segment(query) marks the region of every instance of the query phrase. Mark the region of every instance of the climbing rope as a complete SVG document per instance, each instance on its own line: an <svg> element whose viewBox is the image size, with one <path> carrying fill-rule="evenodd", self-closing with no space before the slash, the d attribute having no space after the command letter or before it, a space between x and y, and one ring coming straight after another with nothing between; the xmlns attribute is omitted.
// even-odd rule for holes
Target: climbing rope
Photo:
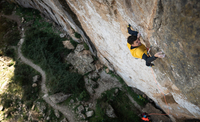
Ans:
<svg viewBox="0 0 200 122"><path fill-rule="evenodd" d="M166 100L165 95L160 88L157 82L152 68L151 68L154 79L161 93L163 94L165 102L167 106L168 110L168 114L164 114L154 113L147 114L150 115L170 115L169 111L169 107Z"/></svg>

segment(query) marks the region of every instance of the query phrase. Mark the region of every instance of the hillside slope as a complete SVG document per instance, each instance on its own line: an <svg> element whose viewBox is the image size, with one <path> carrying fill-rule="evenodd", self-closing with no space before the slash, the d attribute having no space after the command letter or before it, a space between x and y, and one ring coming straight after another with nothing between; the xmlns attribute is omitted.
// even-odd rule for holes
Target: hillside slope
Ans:
<svg viewBox="0 0 200 122"><path fill-rule="evenodd" d="M29 7L37 9L63 27L65 31L72 35L72 27L76 32L80 33L87 43L91 45L90 50L99 57L99 59L111 69L116 71L126 82L129 86L138 88L152 98L167 114L169 109L170 116L174 121L183 118L196 118L200 119L200 94L199 96L200 82L198 79L200 78L200 45L199 41L200 29L199 27L200 23L200 2L197 0L190 1L184 0L169 1L159 0L144 1L138 0L86 0L82 1L74 0L11 0L25 7ZM152 73L151 68L145 66L145 62L143 60L132 57L126 45L126 39L129 35L126 28L128 23L130 23L134 29L141 33L145 45L149 47L152 45L152 54L158 51L162 51L166 54L166 58L156 60ZM165 94L168 105L166 105L162 92ZM159 83L157 87L156 81ZM154 75L156 78L155 82Z"/></svg>

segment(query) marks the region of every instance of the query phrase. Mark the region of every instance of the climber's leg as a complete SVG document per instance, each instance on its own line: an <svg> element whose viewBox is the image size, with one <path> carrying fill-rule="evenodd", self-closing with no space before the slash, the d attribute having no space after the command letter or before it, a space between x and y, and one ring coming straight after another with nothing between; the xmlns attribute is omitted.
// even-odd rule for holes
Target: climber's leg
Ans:
<svg viewBox="0 0 200 122"><path fill-rule="evenodd" d="M134 36L137 36L138 32L136 31L131 30L130 26L131 27L130 23L127 27L127 29L128 33Z"/></svg>

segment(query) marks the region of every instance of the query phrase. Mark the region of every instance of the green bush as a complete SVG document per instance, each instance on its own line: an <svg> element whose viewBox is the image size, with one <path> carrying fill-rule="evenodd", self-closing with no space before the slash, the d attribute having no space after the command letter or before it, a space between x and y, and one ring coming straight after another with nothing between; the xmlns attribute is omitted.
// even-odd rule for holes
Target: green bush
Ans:
<svg viewBox="0 0 200 122"><path fill-rule="evenodd" d="M8 1L3 1L1 0L0 3L0 12L4 12L2 13L6 15L11 15L13 10L14 10L15 4L11 3L6 2Z"/></svg>
<svg viewBox="0 0 200 122"><path fill-rule="evenodd" d="M75 32L75 37L77 38L81 38L81 35L79 33Z"/></svg>
<svg viewBox="0 0 200 122"><path fill-rule="evenodd" d="M13 49L8 49L6 50L4 55L5 55L14 59L15 61L16 53L15 55L15 50Z"/></svg>
<svg viewBox="0 0 200 122"><path fill-rule="evenodd" d="M76 42L71 38L70 37L70 42L76 49L76 47L78 44L78 42Z"/></svg>
<svg viewBox="0 0 200 122"><path fill-rule="evenodd" d="M88 92L84 90L84 91L81 92L78 98L80 102L81 101L88 101L90 97L90 96Z"/></svg>
<svg viewBox="0 0 200 122"><path fill-rule="evenodd" d="M89 47L85 42L84 45L85 50L89 50Z"/></svg>

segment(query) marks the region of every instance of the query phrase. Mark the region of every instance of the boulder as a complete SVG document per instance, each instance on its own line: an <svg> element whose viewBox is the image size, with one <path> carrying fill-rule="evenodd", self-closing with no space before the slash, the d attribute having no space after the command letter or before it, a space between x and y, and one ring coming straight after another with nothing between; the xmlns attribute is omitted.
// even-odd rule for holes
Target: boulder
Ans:
<svg viewBox="0 0 200 122"><path fill-rule="evenodd" d="M46 120L50 120L50 119L49 115L47 118L46 116Z"/></svg>
<svg viewBox="0 0 200 122"><path fill-rule="evenodd" d="M62 33L60 35L61 38L64 38L66 34Z"/></svg>
<svg viewBox="0 0 200 122"><path fill-rule="evenodd" d="M116 96L117 93L118 95L119 89L118 88L114 90L116 91L114 92Z"/></svg>
<svg viewBox="0 0 200 122"><path fill-rule="evenodd" d="M93 72L89 74L88 73L88 78L91 79L95 79L99 77L98 73L97 72Z"/></svg>
<svg viewBox="0 0 200 122"><path fill-rule="evenodd" d="M85 110L83 109L85 109L83 105L81 105L77 108L77 112L76 110L77 114L79 114Z"/></svg>
<svg viewBox="0 0 200 122"><path fill-rule="evenodd" d="M76 53L80 52L84 50L84 45L82 44L78 44L75 50Z"/></svg>
<svg viewBox="0 0 200 122"><path fill-rule="evenodd" d="M71 98L70 103L74 103L74 100L72 99Z"/></svg>
<svg viewBox="0 0 200 122"><path fill-rule="evenodd" d="M62 42L64 46L64 48L70 49L74 49L74 47L69 40L65 40L67 41L62 41Z"/></svg>
<svg viewBox="0 0 200 122"><path fill-rule="evenodd" d="M90 79L89 79L86 77L84 77L85 83L85 87L89 94L92 95L95 93L94 89L98 87L98 84Z"/></svg>
<svg viewBox="0 0 200 122"><path fill-rule="evenodd" d="M63 93L59 93L49 96L50 100L52 100L52 102L58 104L56 103L60 103L64 101L70 96L71 96L71 94L67 95L66 95Z"/></svg>
<svg viewBox="0 0 200 122"><path fill-rule="evenodd" d="M106 73L109 73L109 68L106 68Z"/></svg>
<svg viewBox="0 0 200 122"><path fill-rule="evenodd" d="M40 77L39 75L35 75L33 78L33 83L38 82L38 81Z"/></svg>
<svg viewBox="0 0 200 122"><path fill-rule="evenodd" d="M78 72L81 74L85 74L94 70L95 70L95 67L93 63L92 65L93 59L90 52L88 50L84 50L81 52L77 52L77 50L79 51L82 49L76 49L76 51L75 51L76 53L73 53L73 52L68 55L65 59L66 60L72 64L77 70L78 68Z"/></svg>
<svg viewBox="0 0 200 122"><path fill-rule="evenodd" d="M106 115L111 118L116 118L117 117L114 112L114 110L111 105L108 105L106 109Z"/></svg>
<svg viewBox="0 0 200 122"><path fill-rule="evenodd" d="M33 82L32 87L36 87L37 85L38 84L34 83Z"/></svg>
<svg viewBox="0 0 200 122"><path fill-rule="evenodd" d="M94 115L94 111L93 110L91 111L87 111L86 114L87 118L88 118Z"/></svg>

